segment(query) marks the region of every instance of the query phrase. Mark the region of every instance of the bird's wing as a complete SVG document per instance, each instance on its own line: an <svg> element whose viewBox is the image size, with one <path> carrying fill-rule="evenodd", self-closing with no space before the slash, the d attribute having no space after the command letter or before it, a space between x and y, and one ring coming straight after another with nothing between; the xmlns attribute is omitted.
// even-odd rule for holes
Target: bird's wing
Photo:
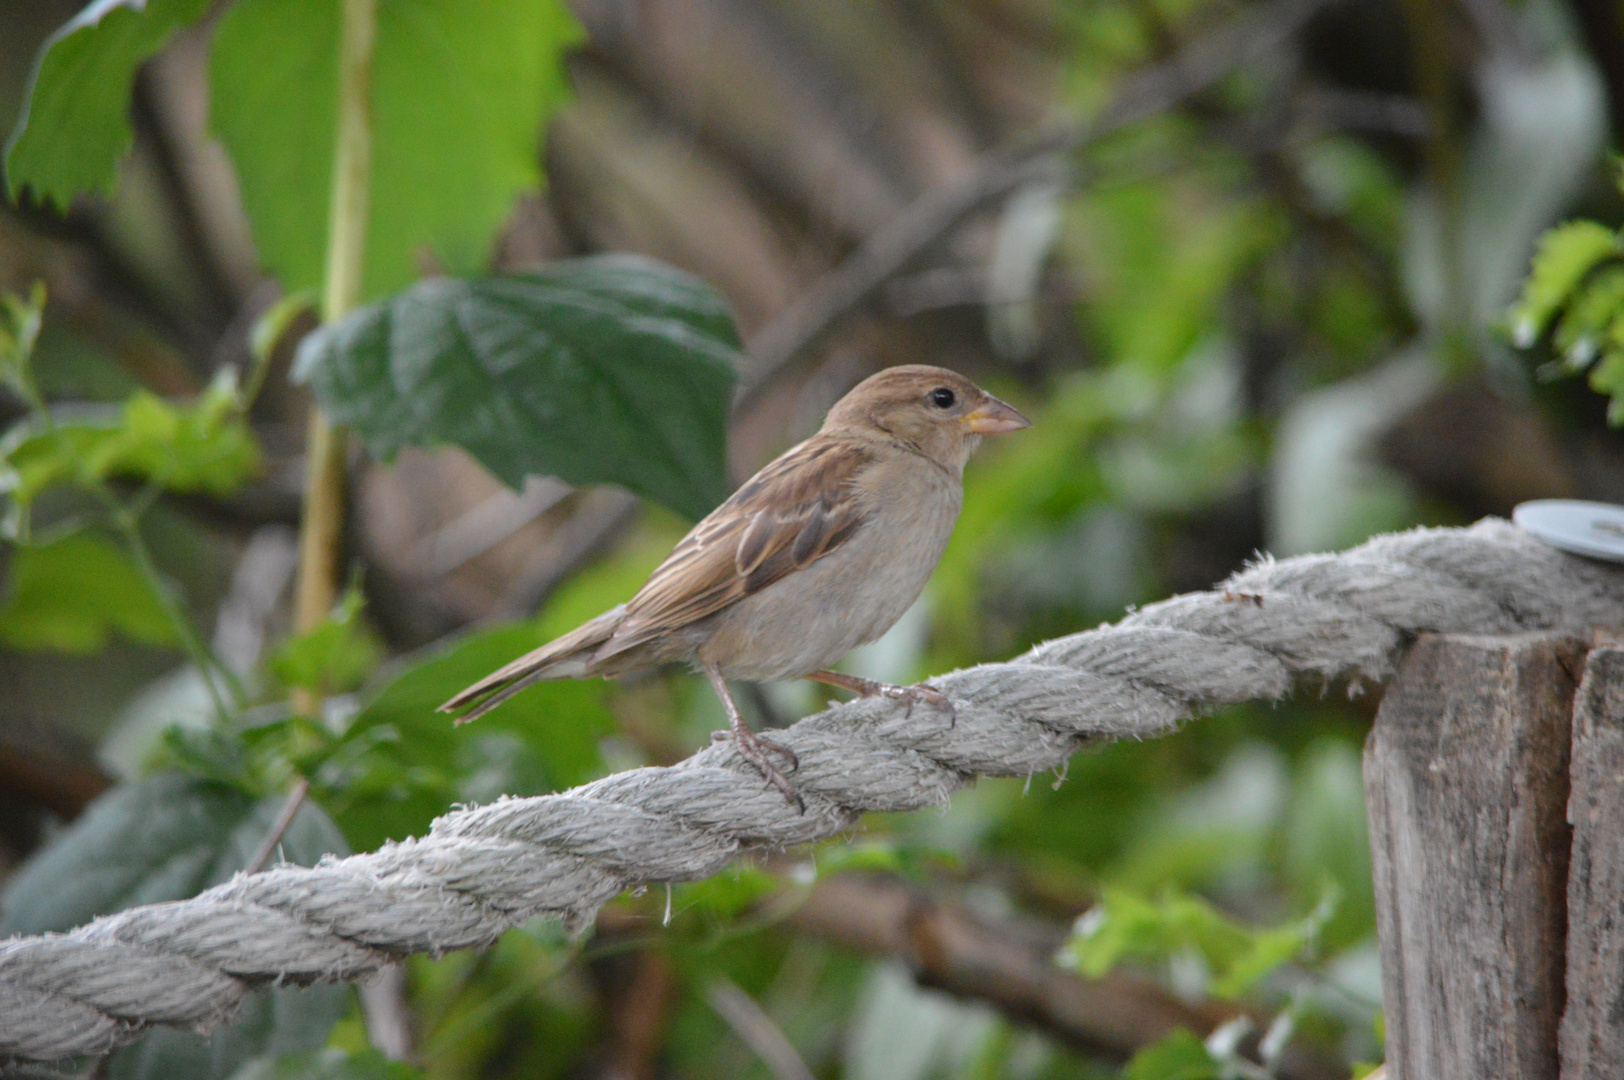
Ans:
<svg viewBox="0 0 1624 1080"><path fill-rule="evenodd" d="M707 617L825 556L849 539L866 519L852 482L874 459L869 449L814 436L768 465L700 523L677 546L630 601L615 633L593 658L600 661L670 631Z"/></svg>

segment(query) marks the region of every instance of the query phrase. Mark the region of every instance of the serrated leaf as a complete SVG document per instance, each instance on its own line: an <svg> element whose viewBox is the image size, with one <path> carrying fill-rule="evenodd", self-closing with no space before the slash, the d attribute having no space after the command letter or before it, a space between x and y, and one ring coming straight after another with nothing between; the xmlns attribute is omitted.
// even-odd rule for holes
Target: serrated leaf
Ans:
<svg viewBox="0 0 1624 1080"><path fill-rule="evenodd" d="M694 277L644 258L616 255L563 261L532 272L477 279L432 279L309 335L299 349L296 376L309 382L331 418L358 431L373 454L387 461L401 446L459 445L515 489L531 474L553 474L573 483L617 483L693 517L703 516L726 496L725 425L739 343L727 308L715 291Z"/></svg>
<svg viewBox="0 0 1624 1080"><path fill-rule="evenodd" d="M232 1076L231 1080L419 1080L425 1075L422 1071L402 1062L391 1061L372 1049L351 1053L335 1047L325 1047L319 1050L297 1054L260 1058L250 1061Z"/></svg>
<svg viewBox="0 0 1624 1080"><path fill-rule="evenodd" d="M1520 348L1531 346L1586 275L1604 260L1620 254L1619 240L1615 233L1596 222L1581 220L1562 225L1547 231L1541 239L1521 297L1509 312L1513 340Z"/></svg>
<svg viewBox="0 0 1624 1080"><path fill-rule="evenodd" d="M32 73L24 111L7 145L6 160L9 194L14 200L26 186L64 210L78 194L111 191L119 159L132 145L133 135L128 118L134 74L141 63L157 52L177 29L199 19L209 6L204 0L95 0L46 40Z"/></svg>
<svg viewBox="0 0 1624 1080"><path fill-rule="evenodd" d="M94 536L79 532L48 543L14 548L8 574L8 591L0 606L0 640L12 648L86 654L102 649L115 631L138 643L161 646L178 644L177 632L161 601L137 566L120 549Z"/></svg>
<svg viewBox="0 0 1624 1080"><path fill-rule="evenodd" d="M485 267L495 231L510 213L517 194L540 186L540 138L547 120L568 98L560 54L583 37L578 25L561 0L396 0L378 6L372 78L372 147L370 201L362 295L370 300L397 290L418 276L427 256L448 272L469 273ZM289 292L321 286L326 248L334 142L340 4L335 1L240 0L225 11L215 31L210 73L212 125L236 163L244 202L261 260Z"/></svg>
<svg viewBox="0 0 1624 1080"><path fill-rule="evenodd" d="M136 905L190 897L240 871L259 846L282 808L282 795L257 800L236 789L171 773L118 786L92 804L78 820L20 870L0 898L0 934L32 934L73 928L95 917ZM349 990L341 985L259 991L248 1000L232 1025L206 1040L190 1032L159 1028L112 1056L107 1075L115 1080L181 1080L226 1078L251 1057L316 1048L348 1007ZM282 836L279 853L290 862L311 866L325 853L347 854L342 835L319 806L306 801Z"/></svg>
<svg viewBox="0 0 1624 1080"><path fill-rule="evenodd" d="M1222 1064L1209 1053L1202 1041L1187 1030L1179 1029L1155 1043L1137 1052L1124 1069L1123 1080L1218 1080L1223 1075Z"/></svg>

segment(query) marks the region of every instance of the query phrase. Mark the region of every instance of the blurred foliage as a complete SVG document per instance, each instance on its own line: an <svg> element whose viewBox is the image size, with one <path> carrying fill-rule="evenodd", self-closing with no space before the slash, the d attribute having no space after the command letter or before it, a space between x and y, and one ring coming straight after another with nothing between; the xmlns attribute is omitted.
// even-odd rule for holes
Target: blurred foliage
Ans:
<svg viewBox="0 0 1624 1080"><path fill-rule="evenodd" d="M409 959L406 1004L417 1030L413 1066L380 1058L349 990L264 990L213 1040L160 1031L113 1059L111 1076L364 1080L575 1077L606 1070L628 1013L655 1018L659 1075L768 1077L752 1046L714 1004L724 984L748 996L818 1077L1192 1080L1272 1074L1292 1039L1349 1064L1380 1057L1379 971L1359 754L1372 709L1333 693L1220 710L1171 737L1080 754L1060 776L980 781L937 814L870 816L851 839L740 864L713 878L618 898L592 929L532 921L484 952ZM1531 42L1519 68L1484 48L1477 111L1453 108L1469 74L1422 50L1397 102L1426 123L1386 128L1324 122L1291 65L1245 67L1192 104L1150 118L1078 154L1072 190L1012 198L999 229L1015 231L1021 206L1052 219L1030 277L1062 291L1057 324L1015 333L988 304L985 384L1035 419L1032 430L985 446L967 471L964 514L919 610L847 666L896 682L1013 653L1185 588L1206 587L1262 547L1283 554L1470 512L1424 497L1376 456L1379 436L1452 375L1487 372L1514 397L1535 387L1489 325L1510 299L1499 276L1574 199L1594 157L1582 59L1554 4L1533 0L1501 13ZM264 455L248 416L275 354L320 281L326 244L339 4L240 0L223 11L210 44L210 121L235 166L259 256L289 296L260 319L243 386L226 364L192 400L162 397L57 348L42 296L7 297L0 325L0 382L20 405L0 443L7 546L0 638L9 649L94 653L121 637L189 665L151 693L165 718L207 690L215 707L146 741L128 715L106 741L137 740L144 764L12 877L3 901L8 933L66 927L130 904L194 894L245 864L298 778L310 793L275 855L298 863L421 834L453 804L548 792L693 749L725 720L704 682L677 673L624 683L543 682L470 727L454 728L434 708L468 683L630 596L686 526L656 509L552 593L535 617L471 628L408 655L388 655L357 585L312 632L271 642L249 670L231 670L192 625L208 612L151 558L154 504L176 493L228 497L256 478ZM560 56L582 33L559 2L526 0L493 13L466 0L402 0L380 7L367 307L306 341L301 367L320 399L384 458L403 446L458 444L515 487L538 468L577 481L617 481L692 518L721 498L737 332L718 292L679 271L625 256L566 261L535 272L480 276L515 194L541 185L537 132L568 98ZM876 875L961 902L982 918L1080 922L1056 960L1090 976L1119 967L1193 1002L1219 998L1246 1014L1203 1037L1180 1031L1117 1063L1091 1060L992 1008L921 990L905 965L797 934L787 921L818 879L843 872ZM105 0L49 41L7 158L7 186L59 207L112 185L128 145L135 69L206 5ZM1548 336L1562 363L1616 396L1624 389L1624 275L1617 232L1582 220L1548 234L1509 325L1519 346ZM1057 106L1095 114L1135 72L1232 17L1234 6L1198 0L1058 4L1052 25L1064 51ZM771 691L763 713L812 700ZM1516 102L1537 102L1538 123L1517 123ZM296 710L290 688L327 700ZM1587 189L1598 218L1616 205Z"/></svg>
<svg viewBox="0 0 1624 1080"><path fill-rule="evenodd" d="M384 649L376 634L360 616L366 600L358 586L352 584L326 618L312 630L288 638L278 644L268 661L269 674L281 685L311 690L324 698L358 691L377 667Z"/></svg>
<svg viewBox="0 0 1624 1080"><path fill-rule="evenodd" d="M1152 901L1121 890L1106 890L1099 905L1080 917L1062 955L1062 962L1090 977L1098 978L1124 959L1188 956L1201 962L1210 974L1212 995L1231 999L1252 989L1260 979L1306 952L1337 907L1337 892L1333 888L1308 917L1279 927L1259 928L1242 925L1225 916L1198 897L1167 891Z"/></svg>
<svg viewBox="0 0 1624 1080"><path fill-rule="evenodd" d="M9 193L15 199L26 186L64 210L81 191L111 192L118 162L134 142L128 118L134 77L139 65L159 50L179 28L200 18L208 7L204 0L154 0L148 4L126 0L104 0L88 4L45 43L34 74L24 120L7 144L5 162ZM74 148L72 154L61 151L68 144Z"/></svg>
<svg viewBox="0 0 1624 1080"><path fill-rule="evenodd" d="M105 540L81 532L16 549L7 571L7 591L0 605L0 639L12 648L89 654L106 647L111 632L118 631L135 642L158 646L179 644L179 636L153 586L129 557Z"/></svg>
<svg viewBox="0 0 1624 1080"><path fill-rule="evenodd" d="M256 440L247 426L232 370L227 369L190 405L178 406L145 390L136 390L118 411L99 416L54 417L40 414L33 423L15 425L0 442L0 488L10 501L12 519L25 512L45 489L58 484L97 485L111 479L135 480L165 491L229 494L255 473L259 462Z"/></svg>
<svg viewBox="0 0 1624 1080"><path fill-rule="evenodd" d="M391 1061L374 1050L366 1050L348 1053L334 1046L321 1049L272 1057L262 1057L249 1062L232 1075L232 1080L419 1080L424 1074L419 1070L401 1062Z"/></svg>
<svg viewBox="0 0 1624 1080"><path fill-rule="evenodd" d="M1618 233L1596 222L1579 220L1556 227L1543 235L1521 298L1508 314L1512 339L1519 347L1530 348L1550 329L1550 344L1561 360L1553 373L1587 373L1591 387L1609 396L1608 421L1615 425L1624 424L1624 249Z"/></svg>
<svg viewBox="0 0 1624 1080"><path fill-rule="evenodd" d="M1181 1030L1135 1055L1123 1072L1124 1080L1220 1080L1223 1076L1222 1063L1215 1059L1200 1039L1186 1031Z"/></svg>

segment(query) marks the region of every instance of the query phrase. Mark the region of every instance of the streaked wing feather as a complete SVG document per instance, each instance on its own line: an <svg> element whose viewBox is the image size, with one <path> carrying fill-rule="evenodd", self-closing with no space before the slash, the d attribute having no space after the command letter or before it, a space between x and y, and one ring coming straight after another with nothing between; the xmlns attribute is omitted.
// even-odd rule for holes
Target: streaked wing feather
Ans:
<svg viewBox="0 0 1624 1080"><path fill-rule="evenodd" d="M594 656L600 661L664 633L707 617L829 554L852 536L864 521L851 482L873 460L865 450L815 436L771 463L690 532L627 605L625 616L614 636Z"/></svg>

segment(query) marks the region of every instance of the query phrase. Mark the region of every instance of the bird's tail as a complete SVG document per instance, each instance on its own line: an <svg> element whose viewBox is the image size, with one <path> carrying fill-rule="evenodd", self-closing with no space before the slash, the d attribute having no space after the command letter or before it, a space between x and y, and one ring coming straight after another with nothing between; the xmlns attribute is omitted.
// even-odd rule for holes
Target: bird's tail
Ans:
<svg viewBox="0 0 1624 1080"><path fill-rule="evenodd" d="M453 712L473 702L479 702L454 722L459 725L476 719L524 689L539 681L589 675L594 653L613 633L624 613L624 605L620 605L563 636L522 656L465 689L440 706L438 712Z"/></svg>

